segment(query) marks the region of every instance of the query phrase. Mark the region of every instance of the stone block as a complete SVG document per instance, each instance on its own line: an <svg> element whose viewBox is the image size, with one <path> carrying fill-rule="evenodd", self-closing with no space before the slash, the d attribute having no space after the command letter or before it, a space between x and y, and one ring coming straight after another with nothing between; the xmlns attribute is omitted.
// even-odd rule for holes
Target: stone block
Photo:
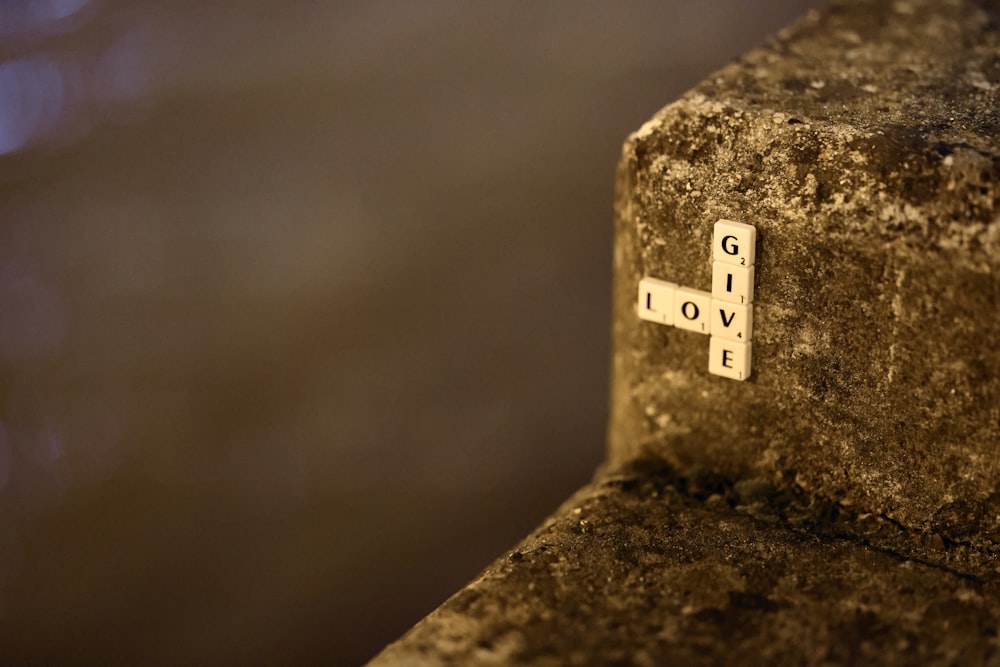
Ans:
<svg viewBox="0 0 1000 667"><path fill-rule="evenodd" d="M992 549L1000 537L1000 74L997 2L841 2L811 14L771 43L730 64L658 114L627 140L618 172L615 274L614 365L610 459L617 464L645 455L660 458L679 469L706 468L730 480L761 479L955 543ZM708 338L640 321L635 315L635 287L644 275L706 290L712 283L713 226L720 218L755 225L758 234L755 270L752 378L736 383L707 372Z"/></svg>

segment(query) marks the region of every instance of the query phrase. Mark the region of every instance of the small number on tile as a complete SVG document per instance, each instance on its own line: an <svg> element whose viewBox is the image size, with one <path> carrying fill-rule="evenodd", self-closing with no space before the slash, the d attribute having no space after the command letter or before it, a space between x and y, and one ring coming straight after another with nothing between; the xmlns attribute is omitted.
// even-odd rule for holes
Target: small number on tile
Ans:
<svg viewBox="0 0 1000 667"><path fill-rule="evenodd" d="M713 260L740 266L753 266L755 259L756 229L753 225L725 220L720 220L714 225L713 254Z"/></svg>
<svg viewBox="0 0 1000 667"><path fill-rule="evenodd" d="M712 297L714 298L738 304L748 304L753 301L754 266L743 267L719 261L714 261L713 266Z"/></svg>
<svg viewBox="0 0 1000 667"><path fill-rule="evenodd" d="M752 333L753 308L752 304L743 305L735 304L713 298L711 320L711 332L713 337L718 337L737 342L750 342Z"/></svg>
<svg viewBox="0 0 1000 667"><path fill-rule="evenodd" d="M711 294L709 293L684 287L678 287L675 294L674 325L679 328L704 334L711 334Z"/></svg>
<svg viewBox="0 0 1000 667"><path fill-rule="evenodd" d="M714 336L710 339L710 348L709 369L710 373L731 379L742 381L746 380L750 375L751 369L751 353L752 343L745 343L730 341Z"/></svg>

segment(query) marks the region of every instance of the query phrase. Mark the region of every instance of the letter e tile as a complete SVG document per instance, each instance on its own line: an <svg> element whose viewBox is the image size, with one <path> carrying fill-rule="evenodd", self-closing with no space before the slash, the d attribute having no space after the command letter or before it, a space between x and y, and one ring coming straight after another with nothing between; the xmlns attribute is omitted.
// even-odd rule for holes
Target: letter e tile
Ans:
<svg viewBox="0 0 1000 667"><path fill-rule="evenodd" d="M744 382L750 375L751 371L751 343L744 343L729 341L712 335L710 342L709 373Z"/></svg>
<svg viewBox="0 0 1000 667"><path fill-rule="evenodd" d="M641 319L668 325L672 325L674 321L674 309L675 293L678 286L674 283L648 277L644 277L639 283L638 298L638 314Z"/></svg>

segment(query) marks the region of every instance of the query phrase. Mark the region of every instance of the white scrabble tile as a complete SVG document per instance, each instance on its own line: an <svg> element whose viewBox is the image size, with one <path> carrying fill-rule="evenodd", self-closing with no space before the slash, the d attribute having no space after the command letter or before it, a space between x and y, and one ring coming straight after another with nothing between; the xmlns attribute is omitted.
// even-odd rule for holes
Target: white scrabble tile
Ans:
<svg viewBox="0 0 1000 667"><path fill-rule="evenodd" d="M713 335L710 340L709 373L740 381L746 380L751 375L751 343L744 343L729 341Z"/></svg>
<svg viewBox="0 0 1000 667"><path fill-rule="evenodd" d="M711 336L744 343L749 342L752 336L753 308L752 304L739 305L713 298L711 313Z"/></svg>
<svg viewBox="0 0 1000 667"><path fill-rule="evenodd" d="M726 220L720 220L714 225L713 254L713 260L743 266L750 266L754 264L755 257L756 229L753 225Z"/></svg>
<svg viewBox="0 0 1000 667"><path fill-rule="evenodd" d="M641 319L668 325L672 325L674 321L674 311L675 293L678 286L674 283L648 277L644 277L639 283L638 296L638 314Z"/></svg>
<svg viewBox="0 0 1000 667"><path fill-rule="evenodd" d="M683 287L678 287L675 294L674 313L674 326L683 329L709 335L711 323L710 314L712 297L710 293Z"/></svg>
<svg viewBox="0 0 1000 667"><path fill-rule="evenodd" d="M731 264L725 262L715 261L713 265L712 294L713 298L740 304L749 304L753 299L754 275L754 265L745 267Z"/></svg>

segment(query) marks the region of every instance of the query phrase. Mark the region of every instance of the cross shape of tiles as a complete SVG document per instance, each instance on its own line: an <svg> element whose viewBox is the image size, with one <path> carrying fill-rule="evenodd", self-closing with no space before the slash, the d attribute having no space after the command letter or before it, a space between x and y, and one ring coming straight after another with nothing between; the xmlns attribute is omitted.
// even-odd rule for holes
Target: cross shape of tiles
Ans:
<svg viewBox="0 0 1000 667"><path fill-rule="evenodd" d="M711 292L697 290L652 277L643 277L639 284L638 297L638 314L641 319L683 329L710 336L709 373L740 381L746 380L751 375L754 270L756 231L753 225L720 219L714 226L712 250L713 263Z"/></svg>

